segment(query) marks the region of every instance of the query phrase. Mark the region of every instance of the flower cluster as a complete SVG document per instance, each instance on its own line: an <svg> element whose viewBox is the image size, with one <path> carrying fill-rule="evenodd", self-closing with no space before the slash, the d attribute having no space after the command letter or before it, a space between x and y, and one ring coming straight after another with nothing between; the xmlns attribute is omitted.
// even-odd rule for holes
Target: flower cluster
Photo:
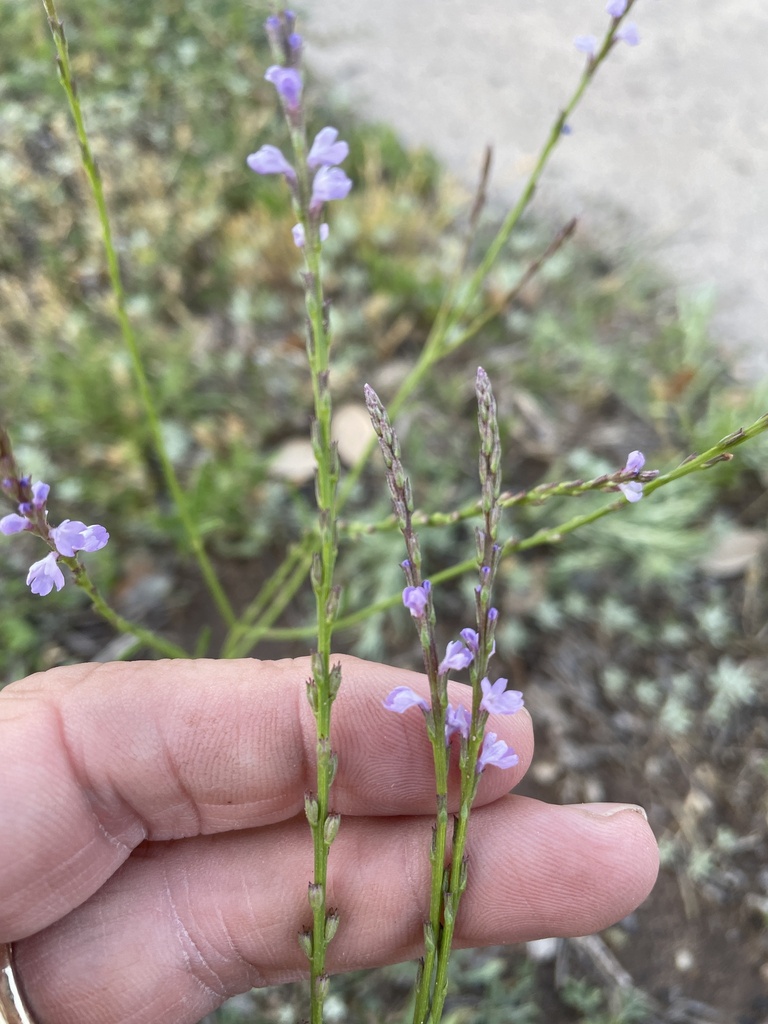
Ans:
<svg viewBox="0 0 768 1024"><path fill-rule="evenodd" d="M79 551L92 552L102 549L109 541L109 534L103 526L65 519L57 527L50 527L47 522L47 510L46 505L50 489L49 485L41 481L31 483L30 477L10 477L2 480L2 490L17 499L18 512L8 514L0 519L0 533L7 535L30 531L43 538L52 548L48 555L32 564L27 575L26 582L33 594L45 596L55 588L60 591L66 582L58 562L59 556L74 557Z"/></svg>
<svg viewBox="0 0 768 1024"><path fill-rule="evenodd" d="M524 706L522 694L518 691L506 689L508 679L501 677L492 683L487 676L480 681L482 696L479 704L480 716L478 726L482 729L490 714L514 714ZM449 642L444 656L438 667L438 675L445 678L451 670L459 671L470 666L479 650L480 639L476 630L467 627L460 632L461 640ZM518 755L492 731L484 735L475 770L479 773L490 764L504 769L518 764ZM413 707L419 707L426 716L432 713L428 702L410 687L402 685L393 689L383 701L384 707L391 711L401 714ZM453 735L459 735L465 742L469 739L472 722L470 712L462 705L454 706L449 703L446 708L445 727L445 740L448 745ZM402 594L403 603L415 618L424 618L428 606L431 587L428 580L420 585L406 587Z"/></svg>
<svg viewBox="0 0 768 1024"><path fill-rule="evenodd" d="M259 174L282 174L292 191L296 204L316 230L321 243L328 237L328 225L319 221L325 202L347 198L353 183L339 166L348 156L349 148L346 142L338 139L338 130L327 125L316 135L306 158L307 175L299 174L277 146L265 145L248 156L246 161L249 168ZM301 71L295 65L300 61L301 37L294 32L295 16L286 10L280 18L273 16L267 20L267 31L275 46L282 50L287 66L276 64L268 68L264 78L275 86L290 125L303 135L301 107L303 84ZM292 228L294 243L299 247L306 245L306 225L300 222ZM305 186L309 196L304 194L303 183L313 171L311 187Z"/></svg>

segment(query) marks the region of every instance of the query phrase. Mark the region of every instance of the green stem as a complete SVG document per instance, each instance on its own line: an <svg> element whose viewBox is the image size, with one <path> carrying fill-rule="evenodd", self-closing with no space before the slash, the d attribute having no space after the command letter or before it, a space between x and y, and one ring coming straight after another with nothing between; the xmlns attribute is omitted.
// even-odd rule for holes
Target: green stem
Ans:
<svg viewBox="0 0 768 1024"><path fill-rule="evenodd" d="M189 653L183 648L124 618L111 608L90 579L85 566L74 557L62 557L60 560L67 564L72 571L75 584L87 594L95 610L120 633L133 635L145 646L169 658L189 659Z"/></svg>
<svg viewBox="0 0 768 1024"><path fill-rule="evenodd" d="M89 182L98 213L112 290L115 297L118 324L129 356L155 450L160 462L165 480L174 502L188 542L211 594L223 619L230 626L235 623L236 617L229 601L223 590L205 550L199 531L189 510L186 499L175 472L162 435L160 420L153 398L135 334L126 310L126 298L99 169L91 149L73 76L63 24L58 17L54 0L42 0L46 12L56 48L60 80L66 94L80 147L82 164Z"/></svg>

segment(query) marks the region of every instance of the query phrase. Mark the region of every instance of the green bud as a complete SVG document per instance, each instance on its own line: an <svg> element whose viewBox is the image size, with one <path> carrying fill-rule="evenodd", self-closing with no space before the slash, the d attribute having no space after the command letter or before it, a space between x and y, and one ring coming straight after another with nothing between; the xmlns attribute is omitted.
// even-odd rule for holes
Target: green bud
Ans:
<svg viewBox="0 0 768 1024"><path fill-rule="evenodd" d="M435 952L436 946L436 942L434 930L430 922L424 924L424 930L425 952L427 956Z"/></svg>
<svg viewBox="0 0 768 1024"><path fill-rule="evenodd" d="M309 960L312 960L313 954L313 939L311 930L305 929L298 933L298 941L301 948Z"/></svg>
<svg viewBox="0 0 768 1024"><path fill-rule="evenodd" d="M334 937L338 929L339 921L338 911L334 910L327 914L325 926L325 939L326 943L330 943Z"/></svg>
<svg viewBox="0 0 768 1024"><path fill-rule="evenodd" d="M331 669L329 679L331 700L335 698L340 688L342 676L341 666L338 662Z"/></svg>
<svg viewBox="0 0 768 1024"><path fill-rule="evenodd" d="M315 981L315 995L318 1001L322 1003L327 997L329 991L330 983L329 977L326 973L318 976Z"/></svg>
<svg viewBox="0 0 768 1024"><path fill-rule="evenodd" d="M308 899L311 909L315 911L322 909L324 901L324 886L319 883L309 883L308 888Z"/></svg>
<svg viewBox="0 0 768 1024"><path fill-rule="evenodd" d="M328 815L325 821L323 829L323 837L326 845L330 846L336 837L338 833L340 825L340 816L337 812Z"/></svg>
<svg viewBox="0 0 768 1024"><path fill-rule="evenodd" d="M307 680L306 685L307 698L314 715L317 716L317 697L318 699L317 688L313 677Z"/></svg>
<svg viewBox="0 0 768 1024"><path fill-rule="evenodd" d="M305 814L311 827L316 827L319 820L319 808L318 801L312 793L306 792L304 798Z"/></svg>

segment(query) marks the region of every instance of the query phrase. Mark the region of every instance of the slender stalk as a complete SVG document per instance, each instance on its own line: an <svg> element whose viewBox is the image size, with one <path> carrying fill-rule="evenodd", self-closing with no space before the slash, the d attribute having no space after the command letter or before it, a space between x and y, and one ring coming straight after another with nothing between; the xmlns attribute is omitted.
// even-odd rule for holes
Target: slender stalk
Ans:
<svg viewBox="0 0 768 1024"><path fill-rule="evenodd" d="M120 633L132 635L145 646L168 658L188 659L190 655L185 649L126 619L111 608L91 580L84 565L75 558L62 556L60 560L67 564L72 571L75 584L87 594L95 610Z"/></svg>
<svg viewBox="0 0 768 1024"><path fill-rule="evenodd" d="M162 434L159 415L154 401L137 340L126 310L126 298L100 172L91 148L73 76L63 24L59 19L54 0L42 0L56 47L59 76L68 101L80 147L82 164L89 182L98 214L110 281L116 304L116 315L123 340L129 356L155 450L160 461L165 481L171 494L187 540L209 590L224 621L231 626L236 620L236 616L207 555L201 537L170 459Z"/></svg>

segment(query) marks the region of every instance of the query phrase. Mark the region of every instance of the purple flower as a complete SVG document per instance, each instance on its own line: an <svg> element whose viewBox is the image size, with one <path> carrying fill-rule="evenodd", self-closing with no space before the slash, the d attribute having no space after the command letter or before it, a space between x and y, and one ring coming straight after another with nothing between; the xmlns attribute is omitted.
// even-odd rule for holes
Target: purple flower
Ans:
<svg viewBox="0 0 768 1024"><path fill-rule="evenodd" d="M310 213L317 213L324 202L342 199L346 197L351 189L352 183L343 170L337 167L322 166L316 174L313 182L310 209Z"/></svg>
<svg viewBox="0 0 768 1024"><path fill-rule="evenodd" d="M78 551L92 552L99 550L105 546L109 539L109 535L105 528L97 524L89 526L80 521L72 521L67 519L61 522L58 527L51 529L50 537L60 554L70 558Z"/></svg>
<svg viewBox="0 0 768 1024"><path fill-rule="evenodd" d="M297 223L292 229L293 240L297 247L302 248L306 242L306 237L304 227L301 223ZM329 237L329 225L323 222L319 227L319 238L322 243Z"/></svg>
<svg viewBox="0 0 768 1024"><path fill-rule="evenodd" d="M623 473L636 473L640 471L645 464L645 458L642 452L636 450L629 453L625 467L622 470Z"/></svg>
<svg viewBox="0 0 768 1024"><path fill-rule="evenodd" d="M65 583L63 574L57 563L57 556L56 552L50 552L47 556L31 565L25 582L30 586L32 593L42 596L49 594L55 585L57 591L61 590Z"/></svg>
<svg viewBox="0 0 768 1024"><path fill-rule="evenodd" d="M626 22L615 32L615 38L624 42L628 45L633 47L639 45L640 39L639 31L635 22Z"/></svg>
<svg viewBox="0 0 768 1024"><path fill-rule="evenodd" d="M579 51L585 54L591 58L595 57L597 53L597 40L594 35L589 34L585 35L576 36L573 42L574 47Z"/></svg>
<svg viewBox="0 0 768 1024"><path fill-rule="evenodd" d="M477 654L479 647L479 634L473 629L468 628L461 630L460 635L466 645L473 654Z"/></svg>
<svg viewBox="0 0 768 1024"><path fill-rule="evenodd" d="M619 18L624 14L627 8L628 0L609 0L605 9L610 16L614 18Z"/></svg>
<svg viewBox="0 0 768 1024"><path fill-rule="evenodd" d="M338 131L331 127L325 127L316 135L307 158L307 166L312 169L322 166L330 166L339 164L345 160L349 152L349 145L343 141L337 141Z"/></svg>
<svg viewBox="0 0 768 1024"><path fill-rule="evenodd" d="M448 642L445 656L438 667L438 671L441 675L451 670L461 670L469 666L474 659L474 653L460 641Z"/></svg>
<svg viewBox="0 0 768 1024"><path fill-rule="evenodd" d="M628 481L630 482L617 484L619 489L630 503L638 502L643 497L643 483L636 481Z"/></svg>
<svg viewBox="0 0 768 1024"><path fill-rule="evenodd" d="M296 182L296 174L294 169L284 156L279 148L271 145L264 145L257 151L247 157L247 164L250 169L259 174L284 174L290 182Z"/></svg>
<svg viewBox="0 0 768 1024"><path fill-rule="evenodd" d="M431 587L430 581L425 581L422 585L417 587L409 586L404 589L402 595L403 604L410 612L413 617L418 618L423 617L429 601L429 594Z"/></svg>
<svg viewBox="0 0 768 1024"><path fill-rule="evenodd" d="M446 746L450 741L451 737L454 733L460 734L464 739L468 739L471 722L471 715L462 704L455 708L449 703L446 710L445 731Z"/></svg>
<svg viewBox="0 0 768 1024"><path fill-rule="evenodd" d="M492 685L487 677L481 680L481 686L483 697L480 703L481 708L491 714L513 714L520 710L524 705L522 693L515 690L506 690L507 678L500 677Z"/></svg>
<svg viewBox="0 0 768 1024"><path fill-rule="evenodd" d="M0 521L0 533L9 535L21 532L31 526L30 522L26 517L14 513L4 516Z"/></svg>
<svg viewBox="0 0 768 1024"><path fill-rule="evenodd" d="M427 701L410 688L406 686L398 686L384 699L383 704L386 709L402 714L407 710L415 706L419 707L424 711L429 711L430 707Z"/></svg>
<svg viewBox="0 0 768 1024"><path fill-rule="evenodd" d="M510 746L497 738L497 734L490 732L485 735L477 764L476 770L479 774L489 765L494 765L502 769L513 767L519 763L519 758Z"/></svg>
<svg viewBox="0 0 768 1024"><path fill-rule="evenodd" d="M31 486L32 498L31 502L21 502L19 505L19 512L23 514L31 513L34 510L38 510L43 509L50 491L50 486L42 481L38 481ZM28 478L19 481L24 486L28 486Z"/></svg>
<svg viewBox="0 0 768 1024"><path fill-rule="evenodd" d="M273 84L284 103L287 109L294 112L298 110L301 98L302 86L302 79L301 74L296 68L282 67L278 65L271 65L265 74L265 79Z"/></svg>

